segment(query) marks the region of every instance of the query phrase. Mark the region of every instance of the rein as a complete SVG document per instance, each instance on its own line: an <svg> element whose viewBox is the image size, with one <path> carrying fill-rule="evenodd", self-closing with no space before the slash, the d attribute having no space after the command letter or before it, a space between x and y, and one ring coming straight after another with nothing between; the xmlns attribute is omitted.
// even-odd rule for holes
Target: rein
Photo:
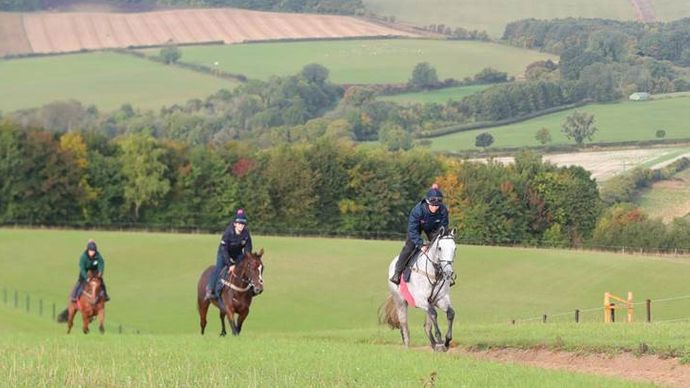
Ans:
<svg viewBox="0 0 690 388"><path fill-rule="evenodd" d="M411 268L412 271L425 275L428 282L431 287L431 293L428 298L428 302L432 304L435 303L437 297L438 297L441 290L447 281L455 279L456 275L454 271L452 271L448 274L443 271L443 267L450 265L449 261L441 260L438 263L433 261L427 252L433 249L439 242L443 238L453 238L451 237L438 236L429 246L426 252L422 252L421 256L424 256L425 260L425 268L423 271L419 266L419 262L415 263ZM433 275L428 266L430 262L433 268Z"/></svg>
<svg viewBox="0 0 690 388"><path fill-rule="evenodd" d="M249 280L245 278L239 280L248 286L242 288L232 283L233 278L239 278L235 272L234 268L230 275L230 281L226 281L225 279L220 279L223 284L240 293L248 291L252 286L251 280Z"/></svg>

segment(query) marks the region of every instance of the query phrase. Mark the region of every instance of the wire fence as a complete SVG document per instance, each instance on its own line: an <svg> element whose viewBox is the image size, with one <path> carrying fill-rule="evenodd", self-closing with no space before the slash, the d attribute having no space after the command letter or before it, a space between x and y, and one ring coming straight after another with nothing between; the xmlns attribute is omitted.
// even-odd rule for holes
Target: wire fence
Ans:
<svg viewBox="0 0 690 388"><path fill-rule="evenodd" d="M571 246L531 240L503 239L496 239L491 241L461 237L455 237L458 244L477 246L490 246L514 248L561 249L576 251L597 251L614 252L629 255L654 255L668 257L690 257L690 247L683 246L664 248L657 248L617 245L584 244L579 246ZM126 222L101 224L76 222L65 222L49 224L44 224L28 222L0 222L0 227L23 229L81 230L118 231L199 234L204 233L221 233L226 226L184 226L166 223L142 223ZM259 225L252 225L251 230L253 234L266 236L311 237L400 241L405 241L407 233L392 231L347 231L320 229L292 228L275 228Z"/></svg>
<svg viewBox="0 0 690 388"><path fill-rule="evenodd" d="M46 319L50 319L57 324L57 317L67 306L63 303L57 303L50 299L34 295L26 291L11 288L3 287L2 292L2 304L7 307L12 307L20 311ZM140 330L130 326L126 326L108 319L105 324L108 331L120 334L141 334Z"/></svg>
<svg viewBox="0 0 690 388"><path fill-rule="evenodd" d="M582 309L574 308L568 311L554 312L556 313L546 312L540 315L524 318L511 319L509 323L514 324L536 322L546 323L555 322L572 322L576 323L587 322L600 322L605 321L606 314L611 314L612 321L615 322L616 309L622 313L627 313L627 308L626 303L621 302L607 310L603 304L601 306ZM670 317L675 313L662 304L672 302L690 299L690 295L677 296L657 299L647 299L643 301L628 303L632 308L632 315L635 311L635 306L645 306L644 310L645 314L643 320L648 323L666 323L673 322L690 321L690 317ZM653 318L654 314L660 312L663 319ZM620 323L627 319L619 319Z"/></svg>

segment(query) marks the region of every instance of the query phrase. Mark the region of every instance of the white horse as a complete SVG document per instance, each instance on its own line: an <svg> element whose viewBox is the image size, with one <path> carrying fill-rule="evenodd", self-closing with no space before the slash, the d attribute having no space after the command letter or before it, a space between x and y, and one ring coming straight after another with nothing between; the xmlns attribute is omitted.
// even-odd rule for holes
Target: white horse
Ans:
<svg viewBox="0 0 690 388"><path fill-rule="evenodd" d="M447 351L452 339L452 328L455 312L452 307L449 294L450 286L454 283L455 275L453 269L456 247L454 238L455 230L448 232L442 231L433 239L426 252L419 252L411 268L410 280L405 285L402 280L400 286L388 281L390 294L379 313L379 319L381 323L386 323L392 328L400 329L404 346L409 348L410 338L407 317L407 309L408 305L425 310L427 314L424 330L430 340L431 346L435 351ZM438 327L436 307L447 313L448 327L444 340ZM389 279L393 275L397 256L390 264L388 274ZM408 289L407 299L403 289Z"/></svg>

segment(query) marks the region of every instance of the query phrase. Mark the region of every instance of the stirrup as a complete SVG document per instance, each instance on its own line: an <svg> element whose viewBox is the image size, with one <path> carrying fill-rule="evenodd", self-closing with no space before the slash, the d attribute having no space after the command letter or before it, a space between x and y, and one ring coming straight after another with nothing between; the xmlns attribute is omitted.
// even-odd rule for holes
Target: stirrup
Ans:
<svg viewBox="0 0 690 388"><path fill-rule="evenodd" d="M389 280L390 282L394 284L399 285L401 281L401 278L402 274L395 273Z"/></svg>

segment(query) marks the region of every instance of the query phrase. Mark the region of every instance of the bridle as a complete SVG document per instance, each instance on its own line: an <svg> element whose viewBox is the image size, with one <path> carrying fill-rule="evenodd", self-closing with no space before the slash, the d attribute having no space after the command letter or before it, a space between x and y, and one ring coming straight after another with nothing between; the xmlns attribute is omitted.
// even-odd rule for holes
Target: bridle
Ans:
<svg viewBox="0 0 690 388"><path fill-rule="evenodd" d="M425 258L424 270L415 267L420 267L418 261L413 268L416 272L424 274L431 287L431 293L428 299L429 303L435 303L441 290L446 283L454 284L457 274L453 271L454 251L449 260L447 257L441 257L436 260L437 256L441 253L442 249L441 244L441 240L454 240L454 236L452 232L447 234L442 230L434 239L430 245L428 250L420 255ZM429 264L431 264L433 271L430 271Z"/></svg>
<svg viewBox="0 0 690 388"><path fill-rule="evenodd" d="M225 285L229 287L233 290L241 293L245 292L255 287L253 280L251 278L244 275L241 276L236 273L234 267L229 276L229 280L221 279L221 282ZM262 275L263 269L263 265L259 265L259 281L263 282ZM240 282L240 285L237 285L232 282L236 279Z"/></svg>

